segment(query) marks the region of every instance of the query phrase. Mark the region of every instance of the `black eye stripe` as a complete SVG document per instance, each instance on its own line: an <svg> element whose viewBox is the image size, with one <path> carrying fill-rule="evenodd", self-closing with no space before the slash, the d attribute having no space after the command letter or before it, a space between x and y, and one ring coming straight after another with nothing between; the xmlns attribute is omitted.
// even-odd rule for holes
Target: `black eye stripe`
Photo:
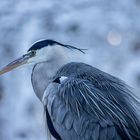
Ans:
<svg viewBox="0 0 140 140"><path fill-rule="evenodd" d="M51 46L55 44L59 44L55 41L51 40L43 40L38 42L37 42L34 44L32 46L28 51L41 49L42 48L47 46Z"/></svg>
<svg viewBox="0 0 140 140"><path fill-rule="evenodd" d="M88 49L82 49L74 47L75 46L67 45L63 44L53 40L48 39L46 40L39 41L34 44L33 44L31 48L29 48L28 52L33 50L37 50L48 46L53 46L54 44L59 45L72 50L77 50L83 53L86 53L84 51Z"/></svg>

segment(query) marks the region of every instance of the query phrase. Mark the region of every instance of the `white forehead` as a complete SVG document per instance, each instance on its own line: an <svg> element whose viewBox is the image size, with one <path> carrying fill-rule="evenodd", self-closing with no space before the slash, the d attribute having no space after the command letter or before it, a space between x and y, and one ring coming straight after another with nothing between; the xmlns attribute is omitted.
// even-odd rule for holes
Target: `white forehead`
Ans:
<svg viewBox="0 0 140 140"><path fill-rule="evenodd" d="M36 50L36 56L38 57L42 57L42 58L46 57L44 58L48 57L46 58L52 58L50 57L55 56L59 54L60 51L62 55L62 52L64 52L64 47L60 45L56 44L53 45L49 46L51 45L49 45L38 50Z"/></svg>
<svg viewBox="0 0 140 140"><path fill-rule="evenodd" d="M34 57L30 59L29 58L29 62L37 63L45 61L50 61L53 57L57 57L57 56L61 51L61 54L64 53L64 47L60 45L56 44L52 45L49 45L47 46L36 50L36 53Z"/></svg>

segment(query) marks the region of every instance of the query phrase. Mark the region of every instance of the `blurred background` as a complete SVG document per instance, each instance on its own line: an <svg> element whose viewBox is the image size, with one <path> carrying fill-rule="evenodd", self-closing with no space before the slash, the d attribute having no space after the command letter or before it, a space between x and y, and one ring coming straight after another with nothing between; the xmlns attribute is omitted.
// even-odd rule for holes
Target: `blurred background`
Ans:
<svg viewBox="0 0 140 140"><path fill-rule="evenodd" d="M102 70L118 77L125 81L133 88L136 95L140 97L140 22L140 0L115 0L117 1L103 0L52 0L1 0L0 3L0 67L2 67L11 61L25 53L33 42L43 38L51 38L66 44L70 44L80 48L88 48L86 55L80 55L80 61L88 63ZM0 140L46 140L46 132L43 123L43 109L42 105L35 95L32 88L30 77L32 66L17 69L0 77ZM79 61L79 56L76 60Z"/></svg>

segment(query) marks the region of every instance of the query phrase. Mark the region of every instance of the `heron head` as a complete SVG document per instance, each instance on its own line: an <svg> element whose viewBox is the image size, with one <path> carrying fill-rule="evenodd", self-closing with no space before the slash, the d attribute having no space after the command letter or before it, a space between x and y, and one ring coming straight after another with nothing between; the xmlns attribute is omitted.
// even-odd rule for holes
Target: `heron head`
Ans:
<svg viewBox="0 0 140 140"><path fill-rule="evenodd" d="M83 53L84 53L83 49L80 49L73 46L62 44L56 41L52 40L48 40L50 39L46 40L42 40L35 43L28 49L27 53L21 56L21 57L10 63L2 69L0 71L0 75L1 75L18 67L22 65L29 64L35 64L33 65L43 62L48 62L48 63L52 61L57 55L58 50L59 51L62 51L63 48L73 49L81 51Z"/></svg>

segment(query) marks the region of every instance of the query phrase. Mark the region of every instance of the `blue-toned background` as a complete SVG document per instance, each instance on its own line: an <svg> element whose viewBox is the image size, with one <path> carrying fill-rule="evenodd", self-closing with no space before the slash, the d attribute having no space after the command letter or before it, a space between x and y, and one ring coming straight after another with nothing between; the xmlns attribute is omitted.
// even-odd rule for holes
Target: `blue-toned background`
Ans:
<svg viewBox="0 0 140 140"><path fill-rule="evenodd" d="M135 93L140 97L140 22L140 0L118 0L114 1L108 0L58 0L1 0L0 3L0 67L4 66L4 65L25 53L33 42L43 38L51 38L66 44L70 44L82 48L88 48L86 56L81 55L77 57L77 61L83 61L118 77L127 82L130 86L134 88ZM43 118L43 109L42 105L35 95L30 81L30 77L32 66L17 69L0 77L0 140L46 140L46 133Z"/></svg>

